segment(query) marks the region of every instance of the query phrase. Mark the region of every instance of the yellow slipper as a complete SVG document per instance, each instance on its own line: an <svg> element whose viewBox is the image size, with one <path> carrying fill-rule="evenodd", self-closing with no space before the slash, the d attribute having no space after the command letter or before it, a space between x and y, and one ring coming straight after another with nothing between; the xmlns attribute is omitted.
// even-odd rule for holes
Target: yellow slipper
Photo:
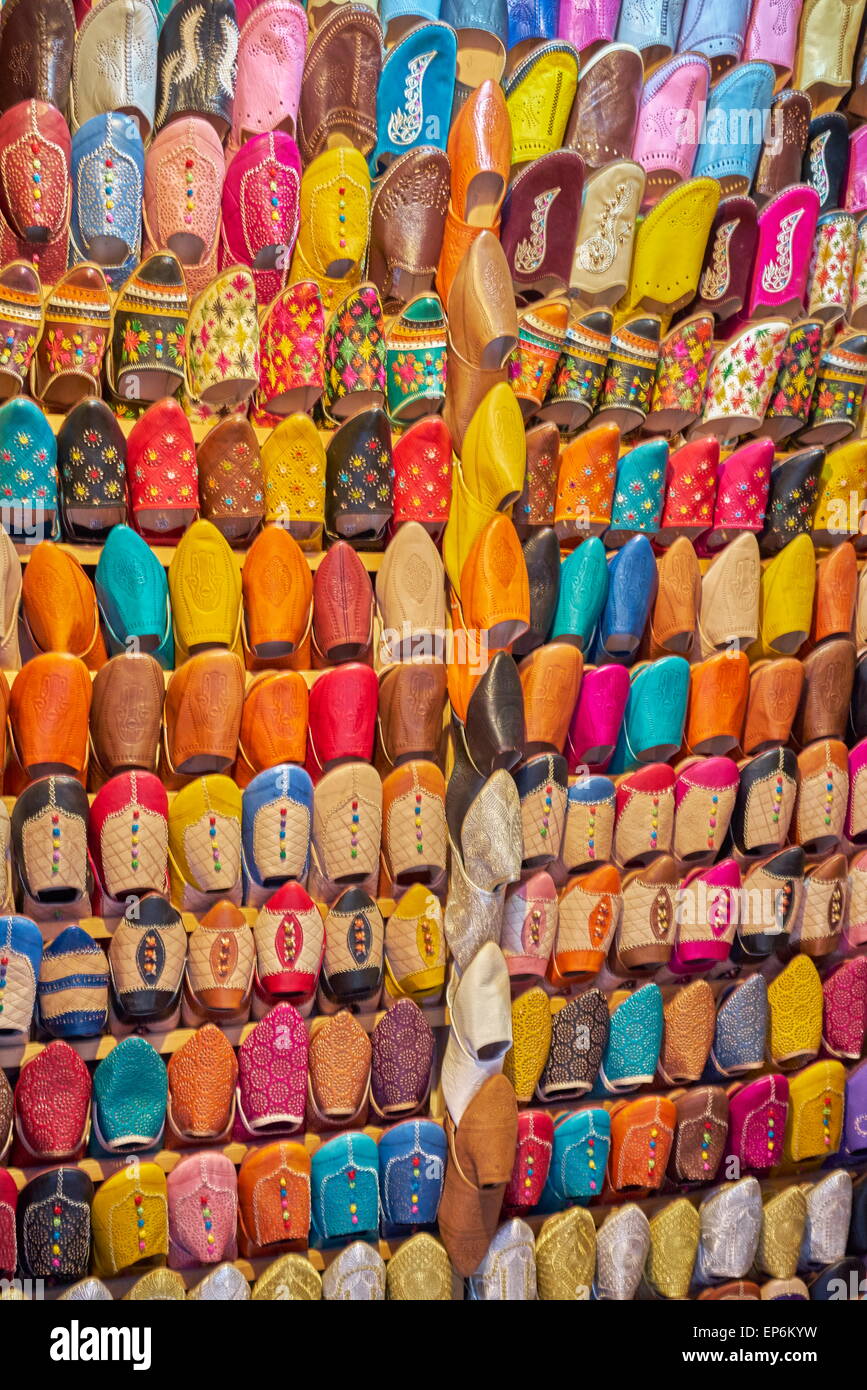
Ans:
<svg viewBox="0 0 867 1390"><path fill-rule="evenodd" d="M240 633L242 585L239 564L224 536L212 523L198 519L185 533L178 545L169 567L168 578L175 638L176 666L182 664L191 654L208 647L227 647L243 658Z"/></svg>
<svg viewBox="0 0 867 1390"><path fill-rule="evenodd" d="M326 456L321 437L311 418L304 414L293 414L280 422L262 445L261 456L264 481L266 522L279 524L287 529L304 549L319 549L324 518Z"/></svg>
<svg viewBox="0 0 867 1390"><path fill-rule="evenodd" d="M842 1131L844 1092L846 1079L845 1067L838 1060L818 1061L791 1079L789 1090L789 1106L784 1146L784 1156L787 1161L795 1163L812 1158L826 1158L838 1150Z"/></svg>
<svg viewBox="0 0 867 1390"><path fill-rule="evenodd" d="M863 505L867 494L867 440L855 440L829 452L821 466L813 515L813 538L817 546L834 545L847 536L857 534L861 525Z"/></svg>
<svg viewBox="0 0 867 1390"><path fill-rule="evenodd" d="M641 222L637 230L629 288L622 310L618 310L617 325L640 310L660 314L665 332L673 314L693 299L697 290L707 241L719 200L719 183L713 178L695 178L675 188L657 203Z"/></svg>
<svg viewBox="0 0 867 1390"><path fill-rule="evenodd" d="M461 463L465 485L474 498L490 510L505 510L519 498L524 484L526 468L526 439L522 413L513 389L508 383L500 382L487 393L473 414L466 432L461 453Z"/></svg>
<svg viewBox="0 0 867 1390"><path fill-rule="evenodd" d="M370 177L366 159L353 147L339 147L327 150L312 160L301 179L299 230L290 268L289 283L313 280L319 285L326 313L333 308L337 297L359 283L368 239L370 204Z"/></svg>
<svg viewBox="0 0 867 1390"><path fill-rule="evenodd" d="M806 1199L802 1187L793 1185L772 1196L764 1205L761 1231L756 1261L759 1270L774 1278L789 1279L796 1275L807 1215Z"/></svg>
<svg viewBox="0 0 867 1390"><path fill-rule="evenodd" d="M140 1263L166 1257L168 1253L168 1223L166 1175L155 1163L141 1162L114 1172L100 1184L94 1197L91 1210L91 1223L93 1243L93 1272L100 1278L112 1277Z"/></svg>
<svg viewBox="0 0 867 1390"><path fill-rule="evenodd" d="M321 1276L304 1254L290 1253L282 1256L267 1267L253 1285L251 1297L253 1301L320 1301L322 1296Z"/></svg>
<svg viewBox="0 0 867 1390"><path fill-rule="evenodd" d="M592 1215L586 1208L576 1207L551 1215L544 1223L536 1238L537 1297L544 1301L584 1301L588 1300L596 1263L596 1230Z"/></svg>
<svg viewBox="0 0 867 1390"><path fill-rule="evenodd" d="M813 542L809 536L801 535L792 540L767 565L762 572L760 588L760 632L758 640L747 651L751 663L764 657L795 656L809 635L812 619L816 566Z"/></svg>
<svg viewBox="0 0 867 1390"><path fill-rule="evenodd" d="M461 598L461 578L465 563L476 540L487 524L497 516L497 510L487 503L479 501L468 488L461 463L455 458L453 462L451 505L449 516L443 536L442 551L445 568L451 585L457 596Z"/></svg>
<svg viewBox="0 0 867 1390"><path fill-rule="evenodd" d="M402 1244L388 1263L386 1274L386 1296L387 1300L412 1301L451 1301L453 1297L453 1272L451 1262L443 1245L429 1233L421 1232Z"/></svg>
<svg viewBox="0 0 867 1390"><path fill-rule="evenodd" d="M679 1198L669 1203L652 1217L649 1223L651 1243L645 1270L647 1280L654 1290L664 1298L682 1300L687 1297L697 1253L700 1234L700 1220L698 1210L687 1198Z"/></svg>
<svg viewBox="0 0 867 1390"><path fill-rule="evenodd" d="M171 804L169 812L169 860L172 902L180 909L204 913L217 902L226 899L240 906L241 888L241 792L232 780L222 774L198 778L178 792Z"/></svg>
<svg viewBox="0 0 867 1390"><path fill-rule="evenodd" d="M519 1104L526 1104L530 1102L547 1060L551 1042L552 1026L549 998L541 987L533 987L512 1002L512 1046L504 1058L503 1073L512 1083Z"/></svg>
<svg viewBox="0 0 867 1390"><path fill-rule="evenodd" d="M802 954L795 957L768 987L769 1024L768 1029L768 1051L770 1059L775 1066L802 1066L816 1056L821 1044L823 1005L822 983L817 970L810 957Z"/></svg>

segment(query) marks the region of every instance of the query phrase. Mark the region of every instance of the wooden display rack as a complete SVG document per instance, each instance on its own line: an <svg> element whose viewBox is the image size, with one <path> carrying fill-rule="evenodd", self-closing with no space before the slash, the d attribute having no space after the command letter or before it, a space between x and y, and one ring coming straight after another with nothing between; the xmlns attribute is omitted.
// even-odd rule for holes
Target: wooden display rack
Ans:
<svg viewBox="0 0 867 1390"><path fill-rule="evenodd" d="M226 1155L237 1168L250 1150L261 1145L232 1141L220 1145L165 1148L156 1153L139 1155L168 1173L185 1157L202 1149ZM46 1042L28 1040L0 1044L0 1065L10 1071L23 1065L44 1050ZM649 1218L680 1195L698 1206L708 1190L704 1187L661 1195L632 1197ZM120 1039L109 1034L98 1038L69 1041L85 1061L98 1062L108 1055ZM161 1033L143 1034L163 1057L176 1052L197 1030L181 1027ZM75 1165L97 1183L127 1164L129 1155L112 1159L83 1158ZM424 1014L437 1036L438 1056L434 1072L438 1076L449 1018L446 1006L425 1007ZM97 565L103 547L59 541L58 546L88 568ZM119 919L88 917L76 923L106 946ZM248 1281L253 1282L278 1256L270 1255L233 1261ZM39 1173L61 1166L55 1161L8 1169L19 1188ZM119 1299L148 1269L142 1267L105 1281ZM303 1143L310 1154L340 1130L321 1133L306 1132L293 1137L291 1141ZM340 1252L340 1248L325 1250L309 1249L306 1256L320 1273ZM250 1022L222 1028L235 1048L248 1036L255 1024ZM431 1093L429 1118L440 1124L445 1111L439 1084ZM764 1198L792 1182L792 1174L760 1180ZM354 1014L361 1026L370 1033L386 1012L380 1009ZM357 552L365 568L374 576L382 564L383 552ZM153 544L149 547L164 568L170 564L177 547ZM389 1260L406 1238L376 1242L383 1260ZM204 1266L180 1272L188 1288L199 1283L209 1270ZM571 1104L543 1106L553 1112L581 1109L605 1102L585 1100ZM598 1228L614 1204L595 1204L588 1208ZM67 920L39 925L46 941L70 924ZM198 445L215 425L192 422L193 438ZM328 551L304 551L311 569L317 570ZM531 1213L523 1218L535 1233L540 1229L547 1216ZM669 1092L673 1087L655 1084L640 1089L640 1096ZM817 1159L793 1171L807 1175L816 1173L822 1162ZM394 911L395 903L390 899L377 900L384 919ZM23 563L28 562L34 546L23 544L15 546ZM194 930L198 919L191 913L181 913L187 932ZM363 1131L377 1141L383 1128L367 1124ZM268 438L272 430L253 425L260 444ZM65 417L51 414L48 418L55 435ZM243 566L247 549L232 549L239 567ZM311 686L323 671L300 672ZM257 917L257 909L245 908L244 913L251 926ZM122 431L128 436L135 421L119 420ZM460 1298L462 1281L455 1276L453 1297ZM64 1289L46 1289L46 1297L54 1300ZM769 1065L749 1076L751 1080L774 1069ZM319 430L326 447L334 431ZM321 1015L306 1019L309 1028L318 1025ZM704 574L712 559L699 559ZM11 671L5 673L10 684L18 673ZM3 798L10 811L15 797ZM323 917L329 908L319 903ZM859 553L859 570L866 561ZM852 1170L857 1178L864 1168ZM172 672L163 673L167 684ZM254 673L246 672L248 684Z"/></svg>

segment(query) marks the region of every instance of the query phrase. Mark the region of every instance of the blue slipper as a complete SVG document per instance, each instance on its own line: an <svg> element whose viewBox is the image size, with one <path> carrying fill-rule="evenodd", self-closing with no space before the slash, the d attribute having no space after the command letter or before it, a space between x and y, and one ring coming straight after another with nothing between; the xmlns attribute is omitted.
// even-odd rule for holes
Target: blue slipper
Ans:
<svg viewBox="0 0 867 1390"><path fill-rule="evenodd" d="M317 1244L320 1248L349 1240L378 1239L379 1215L379 1174L377 1145L369 1135L356 1131L339 1135L325 1142L313 1155L311 1161L311 1245Z"/></svg>
<svg viewBox="0 0 867 1390"><path fill-rule="evenodd" d="M168 670L174 666L174 651L171 610L166 572L147 543L127 525L117 525L109 533L95 571L94 583L106 633L109 650L112 655L128 651L149 652Z"/></svg>
<svg viewBox="0 0 867 1390"><path fill-rule="evenodd" d="M682 745L690 682L690 664L680 656L668 656L639 666L632 672L629 696L617 748L608 770L612 775L633 769L641 763L665 762L677 753Z"/></svg>
<svg viewBox="0 0 867 1390"><path fill-rule="evenodd" d="M718 1008L714 1038L704 1079L712 1081L728 1080L759 1069L764 1065L768 1019L767 985L763 976L756 972L724 994Z"/></svg>
<svg viewBox="0 0 867 1390"><path fill-rule="evenodd" d="M628 659L638 648L656 596L658 580L655 558L647 536L636 535L614 554L608 564L608 589L606 601L600 617L596 650L598 659Z"/></svg>
<svg viewBox="0 0 867 1390"><path fill-rule="evenodd" d="M381 1199L384 1222L393 1227L434 1226L443 1188L448 1147L442 1126L426 1119L409 1119L385 1130L379 1142L379 1164L381 1175Z"/></svg>
<svg viewBox="0 0 867 1390"><path fill-rule="evenodd" d="M372 175L381 174L391 160L421 145L446 150L456 75L457 53L457 35L447 24L433 21L415 27L386 54L377 91L377 142L369 161Z"/></svg>
<svg viewBox="0 0 867 1390"><path fill-rule="evenodd" d="M93 1156L126 1154L156 1148L163 1135L168 1097L168 1079L165 1063L153 1046L142 1037L131 1036L122 1040L98 1065L93 1075L91 1152Z"/></svg>
<svg viewBox="0 0 867 1390"><path fill-rule="evenodd" d="M24 397L15 397L0 408L0 519L12 540L34 542L48 538L59 539L57 464L56 439L46 416L36 402Z"/></svg>
<svg viewBox="0 0 867 1390"><path fill-rule="evenodd" d="M610 1144L610 1114L604 1109L592 1108L561 1114L555 1121L552 1153L548 1176L538 1207L539 1212L559 1211L576 1204L586 1205L601 1194Z"/></svg>
<svg viewBox="0 0 867 1390"><path fill-rule="evenodd" d="M522 43L526 42L556 39L558 35L558 22L559 0L507 0L508 24L508 51L512 50Z"/></svg>
<svg viewBox="0 0 867 1390"><path fill-rule="evenodd" d="M663 999L659 986L650 983L638 989L615 1008L610 1020L609 1035L600 1068L599 1081L591 1092L591 1096L628 1092L652 1081L656 1072L663 1033Z"/></svg>
<svg viewBox="0 0 867 1390"><path fill-rule="evenodd" d="M141 253L141 214L144 186L144 148L137 120L117 111L92 116L72 136L71 161L73 195L70 224L71 264L93 260L101 265L112 288L118 289L135 270Z"/></svg>
<svg viewBox="0 0 867 1390"><path fill-rule="evenodd" d="M242 793L242 851L245 903L261 907L270 895L290 879L304 881L308 872L313 808L313 785L309 774L302 768L292 764L282 764L258 773Z"/></svg>
<svg viewBox="0 0 867 1390"><path fill-rule="evenodd" d="M0 1035L18 1033L28 1035L32 1021L43 949L42 934L32 919L22 916L4 917L0 937L0 948L8 963L0 969Z"/></svg>
<svg viewBox="0 0 867 1390"><path fill-rule="evenodd" d="M604 546L598 537L589 537L570 553L561 566L558 599L552 627L550 640L573 640L586 653L589 649L592 637L605 604L608 591L609 575Z"/></svg>
<svg viewBox="0 0 867 1390"><path fill-rule="evenodd" d="M62 1039L98 1037L108 1025L109 975L105 953L91 935L76 925L71 925L59 933L44 949L41 974L37 990L37 1018L41 1027L53 1037Z"/></svg>
<svg viewBox="0 0 867 1390"><path fill-rule="evenodd" d="M669 447L667 441L655 439L638 445L622 456L618 466L610 527L605 536L605 544L610 549L621 547L632 535L641 534L654 537L660 528L664 496Z"/></svg>
<svg viewBox="0 0 867 1390"><path fill-rule="evenodd" d="M705 136L698 148L693 169L693 178L709 177L720 180L722 196L746 194L753 181L762 147L763 134L774 91L775 75L770 63L755 61L737 65L710 88L703 125ZM747 131L742 130L744 112L751 113ZM731 138L731 126L736 125L737 137Z"/></svg>

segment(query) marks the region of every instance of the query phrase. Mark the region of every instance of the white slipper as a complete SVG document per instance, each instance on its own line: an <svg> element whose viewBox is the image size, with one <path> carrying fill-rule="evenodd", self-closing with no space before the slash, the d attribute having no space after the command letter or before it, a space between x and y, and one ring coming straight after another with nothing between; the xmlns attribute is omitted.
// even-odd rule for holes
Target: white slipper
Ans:
<svg viewBox="0 0 867 1390"><path fill-rule="evenodd" d="M609 1213L597 1231L597 1257L594 1293L596 1299L608 1301L632 1301L637 1291L651 1246L650 1227L645 1213L634 1203L629 1203Z"/></svg>
<svg viewBox="0 0 867 1390"><path fill-rule="evenodd" d="M342 1250L325 1271L322 1278L322 1299L333 1301L385 1301L386 1273L385 1264L379 1252L365 1242L357 1241Z"/></svg>
<svg viewBox="0 0 867 1390"><path fill-rule="evenodd" d="M469 1280L470 1299L492 1301L537 1301L535 1246L533 1232L525 1222L515 1218L499 1227L483 1260L475 1274Z"/></svg>
<svg viewBox="0 0 867 1390"><path fill-rule="evenodd" d="M504 1058L512 1043L512 1030L509 977L505 959L498 945L488 941L475 955L462 975L453 974L447 989L447 1003L450 1011L451 1025L442 1067L441 1079L445 1102L454 1124L458 1125L467 1106L486 1080L502 1071Z"/></svg>

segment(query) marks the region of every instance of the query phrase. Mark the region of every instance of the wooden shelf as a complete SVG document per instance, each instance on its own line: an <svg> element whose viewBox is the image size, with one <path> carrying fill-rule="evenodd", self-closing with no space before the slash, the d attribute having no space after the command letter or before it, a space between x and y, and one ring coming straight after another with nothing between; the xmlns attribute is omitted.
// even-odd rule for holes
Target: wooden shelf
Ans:
<svg viewBox="0 0 867 1390"><path fill-rule="evenodd" d="M210 1154L223 1154L238 1168L247 1154L274 1140L265 1138L259 1143L232 1141L221 1144L192 1144L169 1149L162 1149L156 1153L141 1152L136 1155L125 1154L112 1158L85 1158L64 1164L62 1160L39 1162L33 1165L6 1168L20 1190L29 1181L41 1172L52 1171L59 1166L74 1166L87 1174L94 1182L99 1183L127 1165L132 1157L137 1157L143 1162L153 1163L168 1174L184 1159L205 1149ZM286 1142L301 1143L311 1155L333 1136L344 1131L335 1130L318 1133L309 1131L290 1136L280 1136ZM363 1132L378 1142L384 1127L367 1124L362 1127Z"/></svg>
<svg viewBox="0 0 867 1390"><path fill-rule="evenodd" d="M102 941L110 940L121 918L88 916L81 918L64 918L53 921L37 922L45 940L51 939L67 926L74 925L79 926L95 940ZM384 920L388 919L395 910L396 904L394 899L381 897L376 900ZM192 932L198 924L199 918L191 912L180 911L180 915L188 933ZM245 907L240 909L251 927L255 925L260 909L255 907ZM330 910L328 904L320 901L317 905L324 920ZM9 809L14 803L15 797L3 797L4 801ZM169 801L177 793L168 793ZM92 803L93 794L88 797Z"/></svg>
<svg viewBox="0 0 867 1390"><path fill-rule="evenodd" d="M339 669L330 667L322 670L303 670L295 672L303 677L308 687L312 687L317 680L329 670ZM15 669L3 669L2 673L10 686L20 674L22 668ZM245 688L249 687L253 680L260 672L244 670ZM176 669L181 669L176 667L169 670L163 669L164 685L168 687L169 682ZM88 672L92 681L95 677L96 672L92 670ZM225 648L216 648L211 650L225 651Z"/></svg>
<svg viewBox="0 0 867 1390"><path fill-rule="evenodd" d="M192 1027L179 1027L163 1032L141 1032L118 1025L118 1032L87 1038L65 1040L86 1062L100 1062L127 1036L143 1036L162 1056L168 1056L177 1051L196 1034L197 1029ZM52 1040L36 1041L27 1039L19 1041L0 1039L0 1067L8 1071L25 1065L45 1049ZM256 1024L252 1020L245 1023L217 1025L233 1047L237 1047L249 1036ZM443 1006L423 1008L424 1015L432 1029L440 1029L449 1025L449 1011ZM353 1014L357 1021L369 1034L385 1016L388 1010L378 1009ZM330 1015L313 1014L304 1020L309 1029L327 1020Z"/></svg>
<svg viewBox="0 0 867 1390"><path fill-rule="evenodd" d="M74 1167L85 1173L97 1184L128 1165L131 1157L155 1164L168 1175L185 1158L205 1151L227 1157L237 1169L248 1154L275 1140L267 1139L259 1143L229 1142L223 1145L197 1145L109 1158L84 1158L77 1161L46 1161L31 1166L6 1168L19 1190L41 1172L51 1172L59 1166ZM714 1184L688 1186L648 1195L644 1189L629 1197L628 1201L638 1203L649 1217L676 1198L685 1197L697 1207ZM770 1176L757 1176L764 1195L770 1195L790 1185L794 1177L817 1173L823 1161L818 1159L794 1165L785 1165L785 1169ZM351 1131L343 1129L316 1133L309 1131L282 1138L282 1142L301 1143L310 1155L334 1137ZM598 1226L614 1206L623 1204L620 1195L609 1201L595 1200L588 1208ZM551 1213L531 1213L522 1217L536 1232ZM384 1126L367 1124L360 1129L377 1143L384 1130ZM865 1163L845 1168L857 1177L865 1170ZM442 1119L432 1116L423 1116L431 1122L442 1125Z"/></svg>
<svg viewBox="0 0 867 1390"><path fill-rule="evenodd" d="M43 935L44 940L48 941L67 927L80 927L96 941L110 941L121 917L65 917L57 922L40 922L36 923ZM395 898L377 898L377 905L384 919L388 920L396 905ZM181 919L187 931L195 931L200 919L192 912L181 912ZM256 926L259 908L241 908L251 927ZM323 918L327 917L329 908L327 902L316 902ZM4 796L3 800L10 810L15 801L14 796ZM176 796L176 792L169 791L168 800ZM92 793L89 800L93 801Z"/></svg>
<svg viewBox="0 0 867 1390"><path fill-rule="evenodd" d="M62 540L55 543L75 558L83 566L94 566L98 563L103 547L98 544L89 545ZM164 567L168 567L177 549L177 545L163 545L149 542L150 550ZM371 572L379 571L384 553L359 551L358 555L366 569ZM219 421L215 420L212 424L190 422L195 443L200 443ZM304 551L310 567L315 571L322 562L328 550ZM34 547L25 543L18 543L15 548L23 564L28 561ZM51 414L47 416L54 434L58 432L65 419L63 415ZM261 446L272 433L271 429L252 425ZM236 557L239 568L243 566L248 547L232 549L232 554ZM118 422L124 434L128 437L136 421L122 419ZM335 431L319 429L318 433L326 447Z"/></svg>
<svg viewBox="0 0 867 1390"><path fill-rule="evenodd" d="M213 429L227 417L221 416L210 422L191 420L190 425L195 444L201 443ZM67 418L65 414L44 412L53 433L57 434ZM256 425L252 420L248 420L261 446L273 432L272 427ZM336 431L337 426L330 428L318 427L317 432L326 448ZM128 437L137 423L135 419L118 418L118 423L124 435Z"/></svg>
<svg viewBox="0 0 867 1390"><path fill-rule="evenodd" d="M88 545L61 540L53 543L71 555L84 567L96 567L102 552L102 546L98 544ZM384 551L357 551L358 558L369 573L375 574L382 567ZM151 551L164 568L168 568L178 547L148 543ZM314 572L323 561L329 550L303 552L311 568ZM15 548L23 564L27 564L35 547L16 542ZM232 553L241 569L249 548L244 549L232 549ZM702 574L706 573L713 561L712 557L699 557L699 567ZM867 563L867 556L858 552L857 559L859 570ZM761 561L762 570L766 569L773 557L762 556ZM561 548L561 559L565 559L575 547ZM817 561L825 551L826 547L815 547ZM656 557L658 567L662 558L661 554Z"/></svg>
<svg viewBox="0 0 867 1390"><path fill-rule="evenodd" d="M83 566L94 566L98 563L103 547L99 545L85 545L62 540L55 543L59 548L73 556ZM374 552L358 551L358 556L365 568L374 573L380 569L384 556L384 552ZM177 550L177 546L167 546L149 543L150 550L163 566L167 568ZM327 550L303 552L311 568L314 572L324 560ZM15 548L23 564L27 563L35 547L27 544L17 543ZM239 569L243 566L248 549L232 549L232 553L238 563Z"/></svg>

